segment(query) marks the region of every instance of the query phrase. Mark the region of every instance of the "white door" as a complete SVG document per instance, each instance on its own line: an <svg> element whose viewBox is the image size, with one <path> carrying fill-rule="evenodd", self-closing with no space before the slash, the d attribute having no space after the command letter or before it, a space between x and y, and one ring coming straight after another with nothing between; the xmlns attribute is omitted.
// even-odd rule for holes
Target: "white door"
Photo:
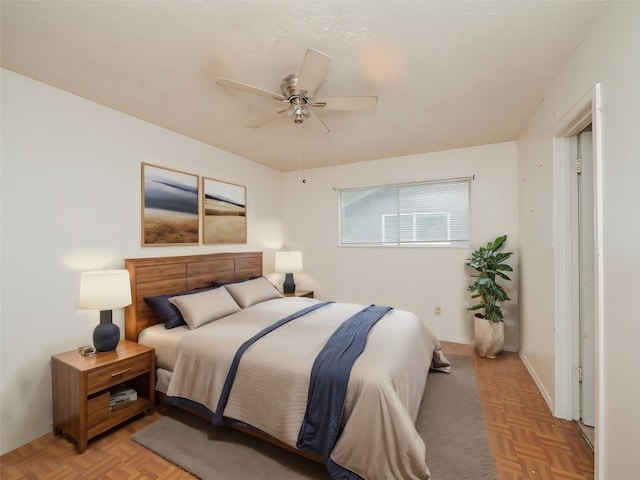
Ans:
<svg viewBox="0 0 640 480"><path fill-rule="evenodd" d="M578 237L577 241L578 255L578 282L579 298L578 302L579 318L578 334L579 338L579 370L581 379L579 387L580 395L580 418L585 425L595 426L595 308L596 303L595 280L595 264L596 258L595 239L594 171L592 149L592 138L591 125L578 135L578 157L581 161L581 167L578 165L577 186L577 209Z"/></svg>

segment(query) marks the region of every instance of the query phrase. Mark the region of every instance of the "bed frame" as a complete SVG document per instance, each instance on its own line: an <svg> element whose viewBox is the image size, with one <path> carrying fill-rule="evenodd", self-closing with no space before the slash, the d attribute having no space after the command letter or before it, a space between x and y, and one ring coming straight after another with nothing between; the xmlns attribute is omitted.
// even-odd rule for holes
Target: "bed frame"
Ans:
<svg viewBox="0 0 640 480"><path fill-rule="evenodd" d="M125 268L129 271L132 297L132 304L125 308L125 339L137 342L139 334L143 329L160 322L157 317L144 300L146 297L166 294L211 286L213 281L225 282L263 275L262 252L239 252L235 253L220 253L196 255L147 258L125 259Z"/></svg>

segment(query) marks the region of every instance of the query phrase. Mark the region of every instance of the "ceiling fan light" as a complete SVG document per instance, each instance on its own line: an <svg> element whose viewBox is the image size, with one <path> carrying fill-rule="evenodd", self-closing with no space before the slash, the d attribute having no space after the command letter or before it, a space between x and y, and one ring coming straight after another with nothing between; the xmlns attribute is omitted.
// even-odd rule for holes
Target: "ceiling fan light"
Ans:
<svg viewBox="0 0 640 480"><path fill-rule="evenodd" d="M297 104L292 107L292 113L295 117L294 121L297 125L303 123L303 117L309 117L309 114L307 110L304 106L304 105Z"/></svg>

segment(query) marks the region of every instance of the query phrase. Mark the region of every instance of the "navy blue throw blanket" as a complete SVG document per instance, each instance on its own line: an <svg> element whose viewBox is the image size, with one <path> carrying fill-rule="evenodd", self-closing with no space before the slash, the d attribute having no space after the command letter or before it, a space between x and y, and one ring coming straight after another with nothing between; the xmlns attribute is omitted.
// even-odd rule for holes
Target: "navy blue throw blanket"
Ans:
<svg viewBox="0 0 640 480"><path fill-rule="evenodd" d="M340 325L330 338L317 357L312 368L306 412L299 434L297 446L300 450L322 457L333 479L357 480L362 478L336 464L329 458L339 435L346 392L351 370L356 360L364 350L370 329L392 308L372 305L358 312Z"/></svg>
<svg viewBox="0 0 640 480"><path fill-rule="evenodd" d="M308 313L333 302L326 301L315 304L293 313L288 316L265 328L243 343L237 351L232 362L223 387L216 410L213 416L212 422L217 425L224 425L226 422L223 414L226 407L231 390L241 358L249 347L261 338L283 325Z"/></svg>

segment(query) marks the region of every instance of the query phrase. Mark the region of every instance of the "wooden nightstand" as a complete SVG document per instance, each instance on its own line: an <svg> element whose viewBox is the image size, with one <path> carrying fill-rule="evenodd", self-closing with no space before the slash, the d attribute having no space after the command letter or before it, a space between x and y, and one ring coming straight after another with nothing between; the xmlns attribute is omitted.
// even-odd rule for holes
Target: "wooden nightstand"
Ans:
<svg viewBox="0 0 640 480"><path fill-rule="evenodd" d="M77 442L78 453L82 453L87 449L88 440L96 436L144 411L153 413L155 402L155 353L153 348L122 340L118 345L115 351L99 353L91 356L83 356L76 350L52 356L53 430L54 435L67 434ZM118 391L133 388L138 395L136 401L109 407L110 395Z"/></svg>
<svg viewBox="0 0 640 480"><path fill-rule="evenodd" d="M302 290L297 290L293 293L282 293L283 296L288 297L303 297L314 298L314 291Z"/></svg>

